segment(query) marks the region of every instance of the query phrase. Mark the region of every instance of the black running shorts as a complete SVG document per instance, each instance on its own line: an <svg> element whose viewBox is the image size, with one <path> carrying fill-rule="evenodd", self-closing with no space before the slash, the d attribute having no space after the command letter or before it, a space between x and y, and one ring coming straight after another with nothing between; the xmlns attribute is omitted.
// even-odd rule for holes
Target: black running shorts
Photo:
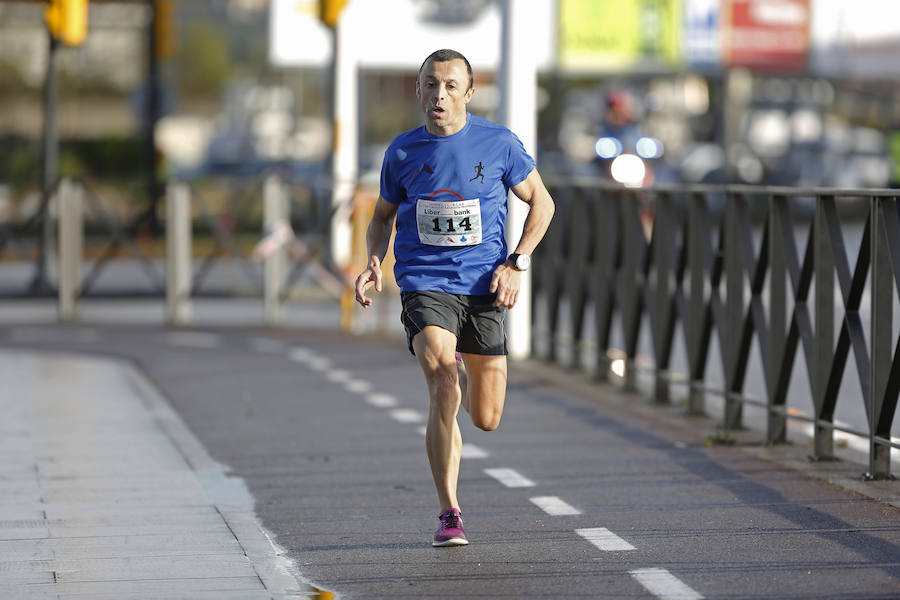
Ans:
<svg viewBox="0 0 900 600"><path fill-rule="evenodd" d="M405 328L410 351L414 354L412 339L428 325L435 325L454 333L457 339L457 352L484 355L507 355L508 351L504 324L507 311L507 307L494 307L495 294L481 295L459 295L442 292L428 291L402 292L401 297L402 307L401 320Z"/></svg>

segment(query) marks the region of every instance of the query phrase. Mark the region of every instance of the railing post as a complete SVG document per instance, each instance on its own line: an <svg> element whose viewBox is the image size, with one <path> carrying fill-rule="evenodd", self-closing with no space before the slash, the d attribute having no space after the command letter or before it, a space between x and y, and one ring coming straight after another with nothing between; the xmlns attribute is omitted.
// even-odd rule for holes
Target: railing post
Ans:
<svg viewBox="0 0 900 600"><path fill-rule="evenodd" d="M670 197L666 193L655 195L655 211L653 229L653 249L655 268L655 287L654 306L649 308L655 312L655 319L651 319L655 359L656 363L654 390L654 399L657 404L667 404L671 401L668 377L670 362L669 308L671 301L670 278L672 274L672 231L674 227Z"/></svg>
<svg viewBox="0 0 900 600"><path fill-rule="evenodd" d="M819 196L816 200L815 219L813 228L814 242L814 262L815 284L814 297L815 343L813 373L814 388L812 392L817 422L822 416L821 409L824 405L834 352L834 309L835 271L830 239L822 200ZM832 460L834 456L833 430L816 422L814 426L814 458L818 460Z"/></svg>
<svg viewBox="0 0 900 600"><path fill-rule="evenodd" d="M166 241L167 245L166 292L167 320L172 325L186 325L191 319L191 306L190 299L192 283L191 278L192 241L191 228L191 204L190 189L186 183L172 183L168 184L166 207Z"/></svg>
<svg viewBox="0 0 900 600"><path fill-rule="evenodd" d="M706 197L700 193L692 193L690 199L690 208L688 234L688 257L690 272L690 294L689 319L685 327L688 343L688 358L690 373L690 386L687 410L688 415L701 415L705 413L705 394L703 388L703 379L707 354L703 344L708 345L708 339L704 340L704 326L707 303L705 296L706 263L704 259L704 241L709 234L709 229L706 216Z"/></svg>
<svg viewBox="0 0 900 600"><path fill-rule="evenodd" d="M724 420L723 424L726 429L737 429L741 427L743 410L742 402L733 396L739 392L736 384L744 308L744 275L741 262L740 229L743 225L739 218L740 213L738 203L744 201L738 194L729 194L726 209L725 267L726 271L726 352L726 391Z"/></svg>
<svg viewBox="0 0 900 600"><path fill-rule="evenodd" d="M766 440L768 444L786 443L787 415L774 409L785 409L785 396L779 388L780 374L785 355L786 335L786 279L787 275L785 257L784 236L782 215L787 213L787 197L773 195L769 197L769 242L770 246L769 291L770 314L769 319L769 355L763 359L769 361L767 388L768 417L767 421Z"/></svg>
<svg viewBox="0 0 900 600"><path fill-rule="evenodd" d="M615 198L605 193L595 198L594 223L593 231L597 232L594 244L594 300L597 347L595 373L595 378L599 381L608 381L611 360L609 354L610 331L612 327L616 280L617 262L620 255L621 237L618 219L618 207Z"/></svg>
<svg viewBox="0 0 900 600"><path fill-rule="evenodd" d="M642 295L646 283L643 276L641 249L644 242L637 197L624 193L619 197L619 201L622 229L622 249L623 253L622 268L625 275L622 281L622 301L620 305L626 358L623 387L626 391L633 392L637 391L637 350L642 308Z"/></svg>
<svg viewBox="0 0 900 600"><path fill-rule="evenodd" d="M59 263L59 285L58 289L59 317L61 321L71 321L76 318L77 310L76 301L81 291L82 275L83 231L83 189L67 178L61 181L55 197L58 209Z"/></svg>
<svg viewBox="0 0 900 600"><path fill-rule="evenodd" d="M264 320L267 325L280 325L283 320L283 304L281 300L281 291L285 276L287 260L287 246L290 242L289 209L287 199L286 186L279 176L273 174L267 177L264 184L264 229L268 235L284 237L284 241L278 245L276 249L266 255L264 262Z"/></svg>
<svg viewBox="0 0 900 600"><path fill-rule="evenodd" d="M888 242L882 221L885 219L884 206L885 202L896 202L896 199L873 197L871 201L870 217L871 221L871 315L870 383L868 407L869 445L869 470L866 477L874 479L886 479L890 477L890 446L875 444L875 437L883 432L885 437L890 437L889 422L885 432L877 431L881 421L880 415L891 371L892 359L892 309L893 301L891 263Z"/></svg>

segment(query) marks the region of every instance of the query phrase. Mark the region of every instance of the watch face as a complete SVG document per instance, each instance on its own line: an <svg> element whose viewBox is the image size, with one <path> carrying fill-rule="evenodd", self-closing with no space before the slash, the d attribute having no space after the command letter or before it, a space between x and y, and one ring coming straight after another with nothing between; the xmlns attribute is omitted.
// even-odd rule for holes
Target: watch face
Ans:
<svg viewBox="0 0 900 600"><path fill-rule="evenodd" d="M521 254L516 257L515 265L518 270L523 271L527 270L530 266L530 256L528 255Z"/></svg>

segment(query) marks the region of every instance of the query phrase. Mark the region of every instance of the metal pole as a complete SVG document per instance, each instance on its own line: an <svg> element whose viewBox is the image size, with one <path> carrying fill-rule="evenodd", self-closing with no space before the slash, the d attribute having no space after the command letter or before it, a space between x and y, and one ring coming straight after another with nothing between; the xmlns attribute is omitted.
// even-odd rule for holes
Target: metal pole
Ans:
<svg viewBox="0 0 900 600"><path fill-rule="evenodd" d="M76 316L76 302L81 290L81 280L83 241L83 189L68 179L63 179L55 197L59 213L59 263L60 267L59 278L59 317L61 321L73 321Z"/></svg>
<svg viewBox="0 0 900 600"><path fill-rule="evenodd" d="M350 221L352 210L352 200L358 173L358 120L357 79L358 73L352 15L353 2L342 10L333 32L334 39L333 100L334 120L332 178L332 216L330 234L330 251L333 262L340 268L349 266L352 241L352 229Z"/></svg>
<svg viewBox="0 0 900 600"><path fill-rule="evenodd" d="M160 115L159 64L157 53L157 30L158 8L156 0L150 1L151 15L147 36L147 97L145 117L145 158L148 195L147 220L150 230L155 237L161 231L157 216L157 203L162 191L157 174L158 165L155 134L155 127Z"/></svg>
<svg viewBox="0 0 900 600"><path fill-rule="evenodd" d="M48 31L48 59L43 93L44 121L42 149L43 155L41 177L42 202L40 207L42 224L41 243L38 248L35 274L30 286L32 292L47 291L50 287L47 278L48 262L53 254L51 248L53 233L50 207L51 191L57 177L59 148L56 117L57 103L56 58L59 42Z"/></svg>
<svg viewBox="0 0 900 600"><path fill-rule="evenodd" d="M530 155L536 157L536 61L533 42L533 8L513 0L504 0L501 5L503 11L502 28L501 69L500 77L502 104L502 122L517 135ZM531 348L531 274L526 272L522 274L520 293L516 305L508 315L509 352L511 358L518 359L527 357ZM506 228L506 240L509 247L514 248L519 242L528 210L526 205L510 194L508 205Z"/></svg>
<svg viewBox="0 0 900 600"><path fill-rule="evenodd" d="M283 320L283 306L280 293L284 281L287 261L287 245L290 241L288 206L284 182L276 175L270 175L266 180L264 186L264 228L268 236L282 236L282 230L286 240L266 256L264 264L264 320L267 325L280 325Z"/></svg>
<svg viewBox="0 0 900 600"><path fill-rule="evenodd" d="M190 298L192 282L191 277L191 207L189 186L183 183L171 183L167 190L166 219L167 263L166 278L167 320L171 325L186 325L191 319L191 307Z"/></svg>

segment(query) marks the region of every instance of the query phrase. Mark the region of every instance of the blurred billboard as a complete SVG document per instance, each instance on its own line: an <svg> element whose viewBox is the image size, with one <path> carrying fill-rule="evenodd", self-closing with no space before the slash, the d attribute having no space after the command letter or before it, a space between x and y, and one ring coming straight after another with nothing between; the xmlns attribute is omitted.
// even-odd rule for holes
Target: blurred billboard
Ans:
<svg viewBox="0 0 900 600"><path fill-rule="evenodd" d="M585 72L612 71L629 69L654 70L681 62L681 0L642 0L638 2L624 2L620 0L559 0L559 67L567 71Z"/></svg>
<svg viewBox="0 0 900 600"><path fill-rule="evenodd" d="M357 64L365 68L388 70L416 70L427 55L440 48L452 48L464 53L475 69L492 70L499 66L502 22L500 3L464 0L349 0L343 10L341 25L344 34L352 36ZM331 59L331 31L318 20L318 2L314 0L272 0L270 12L270 62L279 67L325 66ZM539 69L551 68L555 61L555 0L530 0L528 4L532 30L529 35Z"/></svg>
<svg viewBox="0 0 900 600"><path fill-rule="evenodd" d="M755 70L785 73L800 73L806 70L809 41L810 9L809 0L731 0L727 5L729 14L725 46L729 66Z"/></svg>

